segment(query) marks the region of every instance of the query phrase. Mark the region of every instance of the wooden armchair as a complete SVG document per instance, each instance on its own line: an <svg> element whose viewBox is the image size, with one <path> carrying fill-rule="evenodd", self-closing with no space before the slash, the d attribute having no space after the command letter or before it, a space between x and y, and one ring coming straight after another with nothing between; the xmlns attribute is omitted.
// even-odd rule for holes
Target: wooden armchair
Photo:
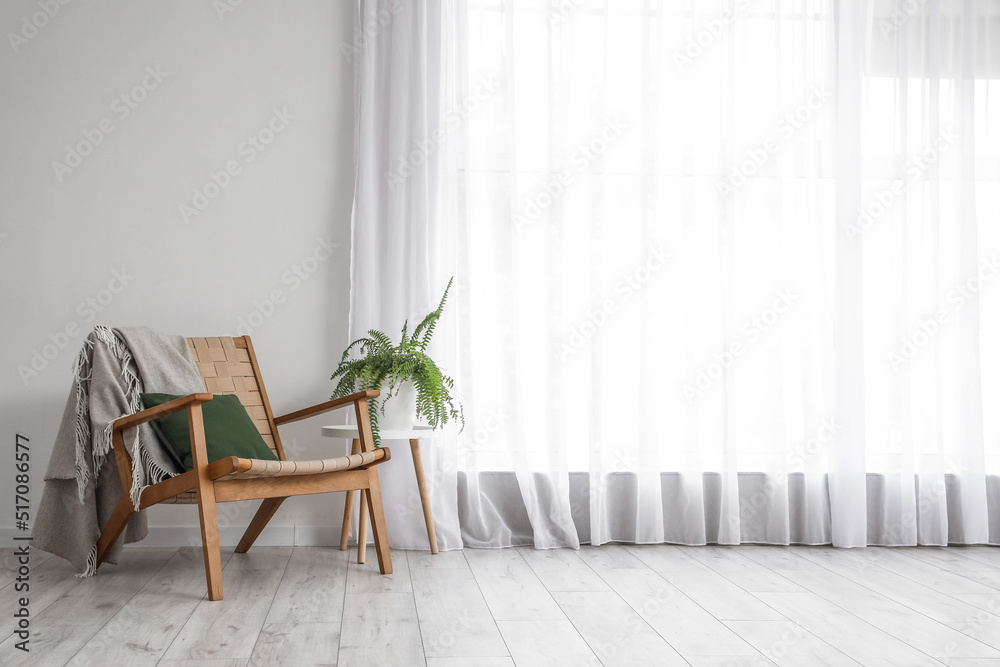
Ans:
<svg viewBox="0 0 1000 667"><path fill-rule="evenodd" d="M283 501L289 496L364 489L381 573L392 573L392 568L376 465L391 458L388 448L374 449L366 401L379 395L377 391L360 392L274 418L249 336L232 338L193 338L187 339L208 393L192 394L117 420L113 426L113 446L123 493L99 538L97 560L98 568L136 510L128 494L132 481L132 459L123 440L123 431L179 410L187 410L192 443L194 469L143 489L140 510L160 502L198 504L209 600L222 600L222 580L216 503L252 499L263 500L235 552L246 553ZM349 456L307 461L287 461L276 426L353 405L359 426L359 451ZM212 394L236 394L279 461L227 457L210 463L207 458L201 403L212 400Z"/></svg>

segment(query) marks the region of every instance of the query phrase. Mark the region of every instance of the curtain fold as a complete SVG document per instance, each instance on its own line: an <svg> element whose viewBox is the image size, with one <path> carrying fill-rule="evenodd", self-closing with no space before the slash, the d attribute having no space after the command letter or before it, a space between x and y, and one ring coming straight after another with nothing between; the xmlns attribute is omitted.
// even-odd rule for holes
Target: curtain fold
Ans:
<svg viewBox="0 0 1000 667"><path fill-rule="evenodd" d="M452 275L457 285L432 352L456 379L468 417L464 432L444 431L430 449L435 517L447 548L531 543L540 548L611 542L831 544L841 546L996 542L995 474L1000 472L1000 421L989 407L1000 395L1000 287L992 283L1000 254L1000 103L1000 8L982 1L662 0L539 3L526 0L437 0L403 4L358 59L358 182L355 199L351 334L376 326L395 332L404 318L420 315ZM384 471L388 507L413 499L412 469L394 464ZM393 546L423 547L419 517L403 510L389 527ZM359 18L399 5L362 0Z"/></svg>
<svg viewBox="0 0 1000 667"><path fill-rule="evenodd" d="M350 337L352 341L375 327L397 340L404 320L410 319L411 327L434 308L447 282L430 284L431 220L439 215L441 178L440 147L446 127L442 116L444 36L441 31L443 8L440 2L401 2L397 0L358 0L354 49L350 51L355 67L356 177L352 223ZM395 453L392 465L379 468L391 547L427 549L419 495L407 442L385 442ZM462 547L457 512L454 447L439 439L421 448L434 493L437 540L442 550ZM438 333L435 350L448 333Z"/></svg>

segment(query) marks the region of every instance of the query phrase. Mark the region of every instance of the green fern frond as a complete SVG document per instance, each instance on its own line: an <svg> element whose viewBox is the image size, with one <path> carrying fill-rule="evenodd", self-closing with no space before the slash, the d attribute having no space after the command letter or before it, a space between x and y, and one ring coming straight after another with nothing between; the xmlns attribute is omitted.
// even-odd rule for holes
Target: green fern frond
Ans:
<svg viewBox="0 0 1000 667"><path fill-rule="evenodd" d="M353 341L343 353L340 363L330 378L337 381L331 400L361 390L379 390L383 392L378 398L369 401L369 417L375 447L381 447L381 441L378 424L378 413L384 414L386 402L398 393L402 382L410 379L416 388L416 406L418 416L423 417L432 428L437 428L452 419L460 421L462 430L465 424L463 406L453 397L454 383L452 378L444 374L433 360L425 353L444 308L454 277L449 282L436 309L427 315L412 332L408 334L408 320L404 321L399 345L394 345L389 336L375 329L368 330L367 336ZM352 358L352 352L358 354L357 358Z"/></svg>

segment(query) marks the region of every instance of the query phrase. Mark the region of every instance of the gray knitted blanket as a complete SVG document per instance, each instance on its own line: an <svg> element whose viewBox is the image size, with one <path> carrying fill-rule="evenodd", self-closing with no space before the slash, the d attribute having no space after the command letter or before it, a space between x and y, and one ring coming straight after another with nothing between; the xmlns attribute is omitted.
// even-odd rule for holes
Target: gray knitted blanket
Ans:
<svg viewBox="0 0 1000 667"><path fill-rule="evenodd" d="M184 337L162 336L145 327L112 328L99 326L88 336L76 360L73 383L45 477L45 485L34 524L32 546L67 559L80 571L80 577L96 574L97 541L122 492L113 452L112 425L115 420L143 409L140 395L143 391L185 395L206 390ZM144 488L185 471L170 449L162 444L153 426L148 423L124 432L123 438L135 462L129 495L136 508ZM147 534L145 511L134 514L123 536L111 550L105 562L117 563L123 544L142 540Z"/></svg>

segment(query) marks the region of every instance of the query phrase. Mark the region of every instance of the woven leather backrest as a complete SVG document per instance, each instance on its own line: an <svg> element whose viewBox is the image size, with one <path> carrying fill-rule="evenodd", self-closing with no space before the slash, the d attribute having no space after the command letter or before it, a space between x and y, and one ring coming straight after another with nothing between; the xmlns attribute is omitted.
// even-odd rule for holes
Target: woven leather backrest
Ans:
<svg viewBox="0 0 1000 667"><path fill-rule="evenodd" d="M284 460L283 449L280 442L252 346L246 337L209 337L205 338L189 338L188 343L208 392L214 394L236 394L247 411L264 440L280 460Z"/></svg>

